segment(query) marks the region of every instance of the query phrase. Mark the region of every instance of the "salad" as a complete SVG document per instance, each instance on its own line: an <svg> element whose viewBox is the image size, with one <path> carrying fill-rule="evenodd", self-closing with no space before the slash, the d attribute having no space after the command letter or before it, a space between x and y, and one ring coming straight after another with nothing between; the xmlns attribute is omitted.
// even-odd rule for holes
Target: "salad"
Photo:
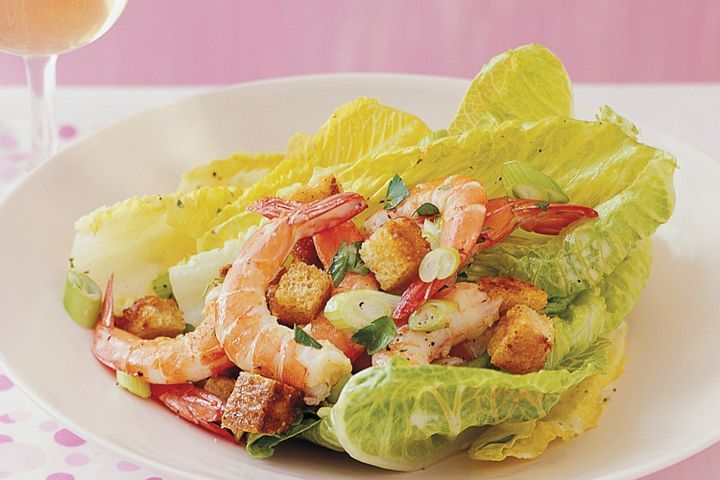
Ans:
<svg viewBox="0 0 720 480"><path fill-rule="evenodd" d="M253 456L270 457L285 440L303 439L385 469L406 471L424 468L462 450L479 461L537 458L555 439L568 440L597 425L624 362L627 318L645 285L652 259L651 234L673 214L675 157L638 141L637 127L605 105L591 122L572 118L571 85L562 63L541 45L525 45L492 58L473 81L448 128L432 132L419 118L364 97L340 107L315 134L294 134L285 153L238 153L185 172L176 192L133 198L98 209L77 220L64 296L65 309L79 325L94 329L92 349L97 359L115 372L116 382L135 395L160 402L182 418L239 443Z"/></svg>

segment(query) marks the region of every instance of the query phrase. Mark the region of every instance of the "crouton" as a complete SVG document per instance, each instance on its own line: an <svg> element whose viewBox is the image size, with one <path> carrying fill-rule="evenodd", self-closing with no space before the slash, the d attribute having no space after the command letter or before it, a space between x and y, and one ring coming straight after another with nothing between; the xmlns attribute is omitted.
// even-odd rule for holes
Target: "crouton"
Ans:
<svg viewBox="0 0 720 480"><path fill-rule="evenodd" d="M477 283L483 291L487 293L490 298L495 299L499 298L503 300L500 309L500 314L504 313L517 305L525 305L534 310L539 311L543 309L547 303L547 295L545 291L521 279L507 276L485 276L477 279Z"/></svg>
<svg viewBox="0 0 720 480"><path fill-rule="evenodd" d="M205 381L203 388L224 401L227 401L233 391L236 381L232 378L221 376L212 376Z"/></svg>
<svg viewBox="0 0 720 480"><path fill-rule="evenodd" d="M523 374L540 370L543 366L547 355L554 345L554 330L552 322L549 317L538 313L526 305L516 305L506 312L497 324L490 339L487 350L492 364L507 372L517 374Z"/></svg>
<svg viewBox="0 0 720 480"><path fill-rule="evenodd" d="M222 427L230 429L238 438L243 432L271 434L280 434L285 432L298 418L303 395L301 391L290 386L258 375L245 372L240 372L231 394L226 403L222 418Z"/></svg>
<svg viewBox="0 0 720 480"><path fill-rule="evenodd" d="M280 279L276 289L269 299L269 305L271 313L283 322L289 324L306 324L316 317L330 296L332 288L332 281L330 276L325 272L314 266L299 262L294 262Z"/></svg>
<svg viewBox="0 0 720 480"><path fill-rule="evenodd" d="M303 203L307 203L326 198L335 194L340 193L340 186L334 175L328 174L317 179L306 185L299 185L284 195L287 199Z"/></svg>
<svg viewBox="0 0 720 480"><path fill-rule="evenodd" d="M165 299L154 296L146 296L135 301L133 305L123 310L122 316L116 319L116 326L144 339L152 339L160 336L173 337L183 333L185 329L185 323L181 312L174 299Z"/></svg>
<svg viewBox="0 0 720 480"><path fill-rule="evenodd" d="M364 242L360 250L361 258L369 269L375 274L376 278L383 290L392 292L403 290L410 282L416 278L419 266L423 258L430 250L430 245L422 236L421 228L413 220L406 218L399 218L387 222L381 227L375 230L371 236Z"/></svg>

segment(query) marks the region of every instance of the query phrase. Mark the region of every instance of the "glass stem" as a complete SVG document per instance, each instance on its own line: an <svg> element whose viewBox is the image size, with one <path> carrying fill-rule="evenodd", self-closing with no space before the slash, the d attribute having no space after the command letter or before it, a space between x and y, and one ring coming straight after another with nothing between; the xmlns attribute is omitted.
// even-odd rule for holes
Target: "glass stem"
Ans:
<svg viewBox="0 0 720 480"><path fill-rule="evenodd" d="M50 55L46 56L24 56L26 72L31 98L32 148L32 160L30 164L31 168L49 159L56 149L56 132L54 118L54 95L56 84L56 67L57 55Z"/></svg>

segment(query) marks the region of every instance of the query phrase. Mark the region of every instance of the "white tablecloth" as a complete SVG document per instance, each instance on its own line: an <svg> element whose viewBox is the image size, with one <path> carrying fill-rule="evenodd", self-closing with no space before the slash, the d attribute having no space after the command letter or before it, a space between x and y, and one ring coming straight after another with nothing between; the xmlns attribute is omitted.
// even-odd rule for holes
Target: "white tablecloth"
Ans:
<svg viewBox="0 0 720 480"><path fill-rule="evenodd" d="M0 478L18 478L60 480L85 479L170 479L171 477L125 459L102 447L87 442L64 427L38 407L0 371ZM580 85L575 87L576 103L589 106L610 105L621 114L641 124L655 127L687 142L711 155L720 152L720 84L680 84L668 85L654 84L650 85ZM126 88L74 88L60 88L57 98L58 122L62 127L62 142L67 143L100 127L137 112L203 91L209 87ZM17 87L0 87L0 198L4 187L16 174L19 157L13 159L13 150L22 150L24 140L11 132L26 125L27 101L26 91ZM720 478L720 443L675 466L650 476L644 480L664 480L694 478ZM576 112L581 118L591 118L592 110L588 108Z"/></svg>

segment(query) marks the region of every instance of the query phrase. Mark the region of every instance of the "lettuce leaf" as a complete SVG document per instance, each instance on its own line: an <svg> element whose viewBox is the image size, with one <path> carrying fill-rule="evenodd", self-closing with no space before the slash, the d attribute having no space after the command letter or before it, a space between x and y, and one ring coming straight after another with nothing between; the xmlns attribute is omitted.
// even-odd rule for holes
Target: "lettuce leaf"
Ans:
<svg viewBox="0 0 720 480"><path fill-rule="evenodd" d="M320 419L311 412L302 412L300 418L290 427L288 431L280 435L262 434L248 434L246 441L246 449L249 454L255 457L262 458L266 458L271 457L274 453L274 449L281 443L292 438L297 437L320 423Z"/></svg>
<svg viewBox="0 0 720 480"><path fill-rule="evenodd" d="M261 153L237 152L227 158L215 160L207 164L200 165L185 173L182 177L178 190L180 192L189 192L204 186L233 186L245 188L250 186L264 177L286 157L283 153Z"/></svg>
<svg viewBox="0 0 720 480"><path fill-rule="evenodd" d="M514 375L494 370L462 367L424 366L412 366L397 359L382 367L374 367L355 374L344 388L337 403L330 413L338 442L348 454L357 460L387 469L405 471L422 468L467 447L479 432L477 427L509 421L520 422L545 416L563 393L588 377L602 370L605 364L605 342L601 342L584 353L584 364L575 370L543 370L525 375Z"/></svg>
<svg viewBox="0 0 720 480"><path fill-rule="evenodd" d="M382 105L375 99L361 98L338 108L327 122L312 136L302 133L290 139L287 156L268 175L245 190L240 198L221 211L211 228L198 242L200 251L220 247L225 241L237 237L247 225L236 222L236 217L243 214L248 204L262 197L274 195L282 188L297 183L308 183L316 168L330 168L346 164L351 164L365 157L382 151L393 150L416 143L432 131L417 117Z"/></svg>
<svg viewBox="0 0 720 480"><path fill-rule="evenodd" d="M572 93L569 78L561 61L544 47L535 43L522 46L499 55L486 64L471 84L459 108L458 113L448 129L450 134L457 134L477 128L485 128L494 127L505 121L512 120L534 121L551 116L572 116Z"/></svg>
<svg viewBox="0 0 720 480"><path fill-rule="evenodd" d="M71 253L75 267L80 270L89 272L90 277L100 285L104 285L111 274L115 273L115 291L117 308L122 308L132 303L136 298L153 293L152 282L156 277L166 272L168 268L186 257L195 253L197 237L209 229L212 220L218 211L236 198L235 189L226 187L203 187L192 192L131 198L108 207L102 207L78 220L75 226L76 232Z"/></svg>
<svg viewBox="0 0 720 480"><path fill-rule="evenodd" d="M475 441L469 451L470 457L477 460L502 461L509 456L524 459L532 459L542 454L550 443L556 439L568 440L596 426L607 404L607 400L611 395L610 387L620 374L624 365L626 340L627 324L623 323L609 334L610 344L607 365L604 371L587 378L564 394L545 417L524 422L508 422L487 428Z"/></svg>

